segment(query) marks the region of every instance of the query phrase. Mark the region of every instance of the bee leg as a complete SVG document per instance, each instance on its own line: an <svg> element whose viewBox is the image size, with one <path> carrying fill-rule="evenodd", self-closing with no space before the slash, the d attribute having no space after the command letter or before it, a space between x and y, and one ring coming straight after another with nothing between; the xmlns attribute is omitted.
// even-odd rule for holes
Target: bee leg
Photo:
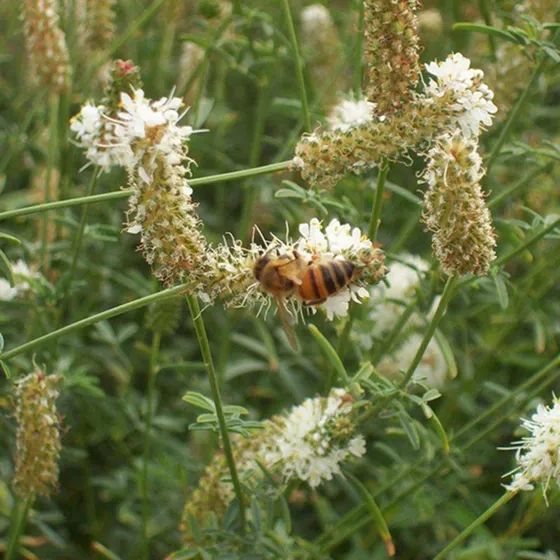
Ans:
<svg viewBox="0 0 560 560"><path fill-rule="evenodd" d="M304 301L303 304L305 306L312 306L319 305L323 303L328 299L326 298L321 298L319 299Z"/></svg>

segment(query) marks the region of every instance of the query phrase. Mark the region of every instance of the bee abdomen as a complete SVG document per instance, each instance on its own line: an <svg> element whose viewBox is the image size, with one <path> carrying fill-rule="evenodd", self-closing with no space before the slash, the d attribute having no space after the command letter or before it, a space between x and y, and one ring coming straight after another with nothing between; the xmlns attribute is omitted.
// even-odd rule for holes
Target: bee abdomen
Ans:
<svg viewBox="0 0 560 560"><path fill-rule="evenodd" d="M264 255L258 259L255 263L253 271L254 273L254 277L258 280L260 281L262 276L263 271L266 266L270 261L270 257L266 255Z"/></svg>
<svg viewBox="0 0 560 560"><path fill-rule="evenodd" d="M321 303L329 297L335 294L345 287L351 282L354 271L354 265L349 261L340 260L317 264L310 266L303 278L301 286L299 288L299 294L302 299L313 304Z"/></svg>

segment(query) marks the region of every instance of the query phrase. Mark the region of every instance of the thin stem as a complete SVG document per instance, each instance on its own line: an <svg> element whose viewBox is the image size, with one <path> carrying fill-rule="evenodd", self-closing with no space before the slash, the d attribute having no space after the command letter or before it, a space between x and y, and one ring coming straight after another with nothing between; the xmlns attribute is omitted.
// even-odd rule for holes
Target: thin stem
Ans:
<svg viewBox="0 0 560 560"><path fill-rule="evenodd" d="M186 299L191 314L203 360L206 368L217 415L218 423L226 460L239 506L241 526L241 532L245 533L245 507L243 495L233 454L232 447L223 410L222 398L208 338L197 297L193 295L188 295Z"/></svg>
<svg viewBox="0 0 560 560"><path fill-rule="evenodd" d="M31 214L43 212L87 204L127 198L132 194L133 189L123 189L118 191L96 195L72 198L67 200L29 206L0 213L0 221L10 218ZM189 182L190 186L199 186L212 184L240 179L248 177L271 173L288 169L291 164L291 160L280 162L242 170L192 179Z"/></svg>
<svg viewBox="0 0 560 560"><path fill-rule="evenodd" d="M447 306L454 292L454 289L458 279L456 276L450 276L446 283L435 313L429 324L426 332L413 360L409 366L405 375L399 386L400 389L404 388L411 379L417 367L420 363L425 352L447 308Z"/></svg>
<svg viewBox="0 0 560 560"><path fill-rule="evenodd" d="M382 162L379 168L375 193L375 197L369 224L368 235L369 238L373 243L376 239L377 233L380 221L381 210L382 206L385 183L389 169L387 162Z"/></svg>
<svg viewBox="0 0 560 560"><path fill-rule="evenodd" d="M488 208L492 209L499 205L512 194L522 189L530 183L539 175L547 171L550 171L553 166L550 162L533 170L517 182L492 197L488 202Z"/></svg>
<svg viewBox="0 0 560 560"><path fill-rule="evenodd" d="M363 72L362 57L365 23L365 12L363 0L358 0L358 31L356 41L356 45L353 60L358 62L354 62L355 69L354 82L354 89L356 98L360 98L362 94L362 86Z"/></svg>
<svg viewBox="0 0 560 560"><path fill-rule="evenodd" d="M560 224L560 219L556 219L550 224L541 230L530 237L523 243L518 247L514 249L502 256L496 259L494 263L495 266L499 266L503 264L510 259L522 252L545 236Z"/></svg>
<svg viewBox="0 0 560 560"><path fill-rule="evenodd" d="M5 553L5 560L13 560L16 556L19 546L20 538L24 530L27 521L28 513L32 503L32 498L21 501L17 500L12 511L12 517L9 536Z"/></svg>
<svg viewBox="0 0 560 560"><path fill-rule="evenodd" d="M60 98L58 94L52 94L49 99L49 138L47 158L47 165L44 189L44 202L49 203L51 196L51 184L53 175L53 171L56 166L56 162L58 147L58 115ZM43 217L41 228L41 238L40 263L45 271L48 267L48 247L49 225L48 215Z"/></svg>
<svg viewBox="0 0 560 560"><path fill-rule="evenodd" d="M72 249L72 259L69 273L66 282L65 296L70 288L74 277L81 248L89 208L89 204L85 204L82 209L81 219L77 230ZM91 197L95 190L97 181L99 174L99 168L96 166L93 171L93 174L90 183L88 187L87 196Z"/></svg>
<svg viewBox="0 0 560 560"><path fill-rule="evenodd" d="M150 512L148 494L148 469L150 445L151 434L153 419L153 414L155 390L155 382L158 369L158 363L161 338L161 332L153 332L150 356L150 361L148 374L147 403L146 419L143 452L141 479L140 483L142 499L142 543L143 557L147 560L150 558L150 541L148 532L149 512Z"/></svg>
<svg viewBox="0 0 560 560"><path fill-rule="evenodd" d="M521 112L523 106L533 86L544 69L547 61L547 57L543 56L538 64L535 68L527 84L510 112L498 138L490 154L486 163L487 173L489 173L491 168L499 155L506 140L513 126L516 122Z"/></svg>
<svg viewBox="0 0 560 560"><path fill-rule="evenodd" d="M99 322L134 310L148 305L154 302L166 299L175 296L183 294L188 290L189 284L185 283L175 287L163 290L147 296L133 300L127 303L117 306L70 324L18 346L0 355L0 360L7 360L41 345L56 340L61 337L83 328Z"/></svg>
<svg viewBox="0 0 560 560"><path fill-rule="evenodd" d="M300 96L302 107L302 111L304 124L307 131L311 131L311 120L303 70L304 62L301 56L299 49L296 32L290 6L289 0L283 0L283 4L287 26L288 26L289 36L296 65L296 75L298 83Z"/></svg>
<svg viewBox="0 0 560 560"><path fill-rule="evenodd" d="M266 110L268 106L270 81L266 77L258 82L258 86L257 105L255 111L253 134L249 157L249 166L252 168L257 165L261 156L262 148L262 139L264 131ZM251 219L258 191L252 185L245 189L244 201L242 209L238 237L244 240L249 232Z"/></svg>
<svg viewBox="0 0 560 560"><path fill-rule="evenodd" d="M434 557L434 560L442 560L447 557L447 554L453 550L458 545L464 541L471 533L496 513L499 509L510 501L516 494L516 492L507 492L466 528L442 550Z"/></svg>

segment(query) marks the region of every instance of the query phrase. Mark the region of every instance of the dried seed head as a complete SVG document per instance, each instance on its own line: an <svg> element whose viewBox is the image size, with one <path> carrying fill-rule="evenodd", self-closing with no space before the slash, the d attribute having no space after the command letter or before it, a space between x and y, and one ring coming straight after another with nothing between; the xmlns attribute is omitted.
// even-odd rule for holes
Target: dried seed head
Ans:
<svg viewBox="0 0 560 560"><path fill-rule="evenodd" d="M495 256L496 239L490 212L485 203L480 181L484 173L476 139L465 139L459 132L452 135L447 134L438 139L428 154L428 163L423 175L423 181L429 185L424 198L423 220L428 230L433 233L432 248L444 271L450 275L460 275L470 273L477 275L486 275Z"/></svg>
<svg viewBox="0 0 560 560"><path fill-rule="evenodd" d="M364 0L365 59L367 72L366 91L368 99L377 104L378 115L387 115L399 110L412 99L412 92L418 81L420 72L419 61L419 44L416 13L420 3L416 0Z"/></svg>
<svg viewBox="0 0 560 560"><path fill-rule="evenodd" d="M36 495L49 496L57 488L59 471L58 462L61 448L60 435L60 420L55 403L59 394L58 387L60 380L58 376L48 376L39 369L31 374L17 381L15 392L15 415L17 422L17 436L15 466L15 473L13 482L16 493L22 498L31 498Z"/></svg>
<svg viewBox="0 0 560 560"><path fill-rule="evenodd" d="M65 90L68 84L70 74L69 57L64 33L59 26L59 19L56 0L23 0L23 18L25 42L34 77L54 92L59 93Z"/></svg>

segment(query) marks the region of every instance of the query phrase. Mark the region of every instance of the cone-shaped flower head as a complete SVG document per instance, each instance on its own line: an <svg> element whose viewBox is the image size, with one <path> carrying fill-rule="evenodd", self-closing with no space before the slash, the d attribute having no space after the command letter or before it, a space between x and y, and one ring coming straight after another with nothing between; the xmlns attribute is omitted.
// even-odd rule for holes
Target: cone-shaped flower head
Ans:
<svg viewBox="0 0 560 560"><path fill-rule="evenodd" d="M42 83L53 91L59 93L66 89L70 75L69 56L65 36L59 25L59 19L56 0L24 0L22 5L25 42L34 76Z"/></svg>
<svg viewBox="0 0 560 560"><path fill-rule="evenodd" d="M460 275L470 273L477 275L487 274L491 263L495 258L496 241L490 212L486 205L480 183L483 173L481 160L476 140L464 138L461 133L441 136L428 154L428 163L422 179L429 185L424 198L423 221L433 234L432 247L435 255L445 272L450 275Z"/></svg>
<svg viewBox="0 0 560 560"><path fill-rule="evenodd" d="M16 493L22 498L31 498L37 495L48 496L57 488L59 470L58 463L61 449L60 432L60 421L55 402L59 394L58 387L60 379L58 376L49 376L38 370L17 381L15 391L15 415L17 423L15 473L13 482Z"/></svg>
<svg viewBox="0 0 560 560"><path fill-rule="evenodd" d="M416 0L364 0L364 21L366 74L367 78L366 93L369 100L377 104L377 109L380 115L388 115L402 108L402 106L412 99L412 92L418 81L420 72L419 59L419 44L416 13L420 3Z"/></svg>

